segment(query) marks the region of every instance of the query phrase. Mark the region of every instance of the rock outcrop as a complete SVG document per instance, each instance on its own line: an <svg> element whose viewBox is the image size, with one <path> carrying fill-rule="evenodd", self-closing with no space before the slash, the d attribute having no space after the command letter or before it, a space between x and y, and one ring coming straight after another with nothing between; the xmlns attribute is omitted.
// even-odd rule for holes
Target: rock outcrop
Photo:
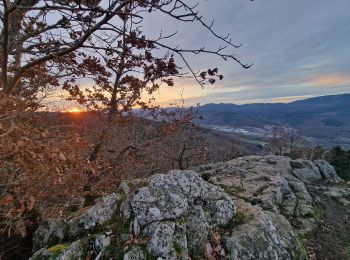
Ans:
<svg viewBox="0 0 350 260"><path fill-rule="evenodd" d="M334 168L324 161L319 161L313 162L306 160L292 160L287 157L266 156L268 157L249 156L236 159L225 163L200 166L196 170L210 182L216 185L223 187L226 192L232 195L243 199L254 205L259 205L262 209L281 214L287 218L294 227L297 232L301 234L309 232L315 227L317 219L317 211L313 205L312 198L307 189L306 186L311 184L338 183L343 181L336 174Z"/></svg>
<svg viewBox="0 0 350 260"><path fill-rule="evenodd" d="M348 190L344 189L340 191L329 185L342 182L330 165L323 161L292 160L286 157L269 156L265 157L250 156L236 159L228 162L201 166L189 171L171 171L167 174L159 174L146 179L122 183L116 193L102 198L93 206L79 210L65 219L50 220L40 226L34 237L34 253L32 259L108 259L123 259L127 260L158 259L307 259L307 254L300 236L308 233L314 229L318 221L318 211L308 190L308 186L312 185L346 204L348 200Z"/></svg>

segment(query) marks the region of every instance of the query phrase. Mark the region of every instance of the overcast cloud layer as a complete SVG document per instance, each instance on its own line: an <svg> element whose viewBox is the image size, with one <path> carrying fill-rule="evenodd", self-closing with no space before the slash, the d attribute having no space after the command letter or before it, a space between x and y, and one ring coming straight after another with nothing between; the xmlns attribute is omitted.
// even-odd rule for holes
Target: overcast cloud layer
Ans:
<svg viewBox="0 0 350 260"><path fill-rule="evenodd" d="M217 31L224 33L230 33L235 43L243 43L242 47L234 51L244 62L255 64L247 71L234 62L224 62L214 57L206 56L196 57L191 55L189 59L194 68L202 69L217 66L225 76L224 80L213 86L209 86L203 90L192 81L178 82L178 87L171 89L163 87L158 96L159 102L165 104L174 98L178 98L184 88L183 96L187 104L206 103L217 103L284 102L315 96L350 92L350 0L256 0L252 2L248 0L201 0L199 9L204 16L215 20L215 27ZM209 34L198 26L178 23L161 16L146 19L145 30L152 34L157 35L161 29L170 33L178 30L179 34L171 40L174 46L179 45L194 48L204 45L214 49L219 46L219 42L214 40Z"/></svg>

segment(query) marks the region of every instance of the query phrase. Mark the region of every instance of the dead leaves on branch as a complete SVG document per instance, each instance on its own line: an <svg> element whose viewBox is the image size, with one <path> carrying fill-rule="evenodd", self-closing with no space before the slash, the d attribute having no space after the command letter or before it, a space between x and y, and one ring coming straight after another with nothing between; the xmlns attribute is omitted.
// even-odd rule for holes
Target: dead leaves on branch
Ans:
<svg viewBox="0 0 350 260"><path fill-rule="evenodd" d="M49 128L45 127L46 122L42 115L26 112L25 102L13 97L2 95L0 99L0 120L0 170L0 202L1 226L10 227L17 227L17 231L22 234L23 230L21 222L25 214L32 211L35 207L46 208L53 214L67 201L83 197L84 185L87 181L87 172L91 172L93 166L88 164L80 152L88 148L88 144L79 137L76 132L68 130L64 132L58 128Z"/></svg>

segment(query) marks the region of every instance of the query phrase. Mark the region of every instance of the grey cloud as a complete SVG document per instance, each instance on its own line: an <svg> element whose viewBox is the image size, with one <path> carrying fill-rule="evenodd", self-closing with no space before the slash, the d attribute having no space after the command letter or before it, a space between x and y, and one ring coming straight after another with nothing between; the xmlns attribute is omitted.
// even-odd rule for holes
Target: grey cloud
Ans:
<svg viewBox="0 0 350 260"><path fill-rule="evenodd" d="M224 62L214 57L206 56L189 56L189 60L195 68L205 68L217 65L225 77L219 88L227 89L227 91L216 93L212 91L206 96L197 99L202 103L236 100L270 100L274 98L289 96L320 95L350 92L350 86L339 86L326 88L309 87L306 83L311 79L323 75L340 74L350 78L350 11L350 0L292 0L288 1L274 0L257 0L253 2L246 0L210 0L208 1L200 1L200 11L206 17L216 19L215 28L222 33L230 32L234 42L243 43L241 48L233 50L242 60L248 63L253 61L254 65L250 70L245 70L233 62ZM205 45L214 49L219 46L219 42L213 39L207 32L196 25L191 25L174 22L164 17L158 16L147 21L145 29L154 33L161 30L172 32L177 30L181 33L168 43L189 47ZM250 86L250 88L236 92L232 91L243 86ZM195 103L196 98L187 101Z"/></svg>

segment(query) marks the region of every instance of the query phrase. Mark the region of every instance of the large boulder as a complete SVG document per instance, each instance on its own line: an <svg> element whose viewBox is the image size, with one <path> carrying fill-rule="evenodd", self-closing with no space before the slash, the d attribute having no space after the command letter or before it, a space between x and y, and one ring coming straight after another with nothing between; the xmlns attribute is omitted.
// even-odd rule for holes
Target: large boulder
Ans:
<svg viewBox="0 0 350 260"><path fill-rule="evenodd" d="M205 181L193 171L172 171L165 175L156 175L148 179L144 184L145 186L136 188L129 194L123 194L131 191L124 186L119 194L113 194L102 199L94 206L83 210L68 219L51 220L41 225L34 235L34 254L33 259L48 259L53 256L58 259L78 259L89 254L97 255L102 252L107 256L124 255L124 259L142 259L148 255L162 259L190 259L190 255L204 255L206 246L212 230L223 228L231 223L235 217L236 209L232 198L221 189ZM102 244L99 250L95 249Z"/></svg>
<svg viewBox="0 0 350 260"><path fill-rule="evenodd" d="M39 227L34 236L34 254L32 259L116 259L132 260L153 259L162 260L173 259L307 259L306 253L298 233L304 234L312 230L317 223L317 212L307 188L310 183L333 182L342 181L324 161L315 163L301 160L294 161L285 157L245 157L223 163L201 166L190 171L175 171L129 182L123 182L115 193L98 200L94 206L84 208L65 218L47 221Z"/></svg>
<svg viewBox="0 0 350 260"><path fill-rule="evenodd" d="M34 251L43 248L41 247L53 246L64 242L73 240L78 237L82 237L97 228L104 225L106 223L111 220L116 210L120 196L116 194L112 194L98 200L94 206L86 208L74 213L67 219L62 218L54 220L49 220L41 224L34 234L33 241L33 247Z"/></svg>
<svg viewBox="0 0 350 260"><path fill-rule="evenodd" d="M188 258L190 254L195 255L199 255L203 253L211 230L218 227L224 227L234 218L236 210L232 199L220 188L206 182L194 172L190 171L173 171L166 175L157 175L151 178L148 185L137 190L127 199L123 203L121 211L122 211L123 220L132 223L132 231L134 236L140 235L149 238L147 245L147 249L152 256L162 257L165 259L175 259L179 255L184 258Z"/></svg>
<svg viewBox="0 0 350 260"><path fill-rule="evenodd" d="M238 211L244 214L245 221L239 225L237 225L231 233L224 236L223 242L228 251L227 253L228 259L264 259L268 260L273 259L307 259L307 255L305 250L303 250L302 242L295 234L289 222L282 215L268 211L264 212L260 207L252 205L239 200L237 202Z"/></svg>
<svg viewBox="0 0 350 260"><path fill-rule="evenodd" d="M326 162L321 160L314 162L300 159L298 160L293 160L287 157L275 156L248 156L232 160L225 163L214 164L197 167L196 171L200 173L205 179L214 184L221 187L228 193L235 197L241 198L254 205L258 205L265 210L284 215L290 222L298 233L303 234L310 232L316 227L317 223L318 213L314 206L313 200L307 189L307 185L313 185L321 183L337 183L343 180L336 175L334 168Z"/></svg>
<svg viewBox="0 0 350 260"><path fill-rule="evenodd" d="M314 162L319 169L321 174L323 178L326 182L335 183L340 183L344 182L336 173L335 169L327 162L323 160L317 160Z"/></svg>

